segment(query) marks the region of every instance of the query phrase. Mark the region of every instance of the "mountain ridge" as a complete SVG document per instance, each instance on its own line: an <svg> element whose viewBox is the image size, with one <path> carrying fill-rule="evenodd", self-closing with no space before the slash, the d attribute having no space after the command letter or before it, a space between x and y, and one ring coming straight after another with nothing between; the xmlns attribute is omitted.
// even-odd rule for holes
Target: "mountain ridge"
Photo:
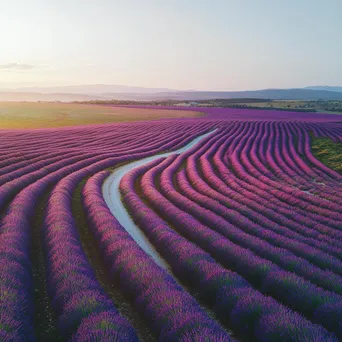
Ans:
<svg viewBox="0 0 342 342"><path fill-rule="evenodd" d="M305 89L318 90L324 90L329 91L342 92L342 86L310 86L305 88Z"/></svg>
<svg viewBox="0 0 342 342"><path fill-rule="evenodd" d="M60 101L64 102L102 100L105 101L115 100L146 101L176 100L183 101L187 100L191 101L215 99L252 98L260 99L281 100L342 100L342 91L342 87L319 86L300 88L278 89L270 89L239 91L207 91L185 90L176 90L165 88L151 88L109 85L88 85L84 86L72 86L58 87L38 88L40 87L20 88L0 91L0 101ZM340 91L325 90L326 88L333 89L341 89ZM117 91L113 92L112 89L122 90L122 92Z"/></svg>

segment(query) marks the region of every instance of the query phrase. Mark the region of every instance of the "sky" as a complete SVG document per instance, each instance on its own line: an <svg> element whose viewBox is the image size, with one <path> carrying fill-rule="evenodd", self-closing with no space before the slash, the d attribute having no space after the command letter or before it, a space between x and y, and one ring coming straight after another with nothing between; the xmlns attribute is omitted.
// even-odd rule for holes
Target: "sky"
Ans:
<svg viewBox="0 0 342 342"><path fill-rule="evenodd" d="M342 86L342 0L111 0L0 0L0 88L12 88L30 86L52 86L94 84L111 84L178 89L216 90L237 90L298 87L317 85Z"/></svg>

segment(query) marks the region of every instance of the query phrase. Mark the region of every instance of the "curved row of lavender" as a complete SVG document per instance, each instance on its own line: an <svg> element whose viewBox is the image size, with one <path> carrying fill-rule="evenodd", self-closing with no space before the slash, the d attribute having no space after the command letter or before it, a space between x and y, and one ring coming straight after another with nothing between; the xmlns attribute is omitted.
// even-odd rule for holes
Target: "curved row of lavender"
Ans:
<svg viewBox="0 0 342 342"><path fill-rule="evenodd" d="M35 341L37 337L34 318L36 311L32 265L32 227L38 203L44 195L49 194L41 231L48 292L61 336L68 341L94 341L103 340L132 341L140 339L129 318L120 313L115 302L103 288L82 245L72 207L74 191L80 182L90 176L83 189L83 208L91 231L107 268L108 275L143 318L157 339L165 341L230 341L229 330L237 338L261 341L281 340L286 341L336 341L342 338L341 312L342 308L341 175L329 169L314 158L310 151L311 134L342 141L342 128L336 116L309 116L305 113L295 113L206 109L208 115L201 118L86 126L82 127L25 131L0 131L0 339L7 341ZM121 184L122 198L134 220L170 267L172 274L161 268L135 242L108 210L101 193L101 186L108 174L109 168L181 147L213 129L217 131L183 154L162 159L134 170L123 178Z"/></svg>

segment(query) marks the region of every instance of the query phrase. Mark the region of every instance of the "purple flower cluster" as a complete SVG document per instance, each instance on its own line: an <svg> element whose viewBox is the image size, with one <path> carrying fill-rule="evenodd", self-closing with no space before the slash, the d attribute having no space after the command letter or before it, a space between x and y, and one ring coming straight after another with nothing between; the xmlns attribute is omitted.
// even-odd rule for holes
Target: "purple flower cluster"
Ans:
<svg viewBox="0 0 342 342"><path fill-rule="evenodd" d="M6 138L1 142L6 151L0 157L0 210L5 208L8 202L15 196L1 219L0 234L0 334L2 340L18 340L33 341L35 338L33 322L34 311L32 273L30 258L31 254L31 223L37 201L47 188L69 174L80 170L77 179L67 185L73 186L85 176L121 162L143 157L167 149L175 148L187 142L191 137L209 129L212 124L179 126L175 134L167 123L158 124L160 129L147 134L146 125L126 125L122 132L114 133L112 129L103 126L90 129L85 128L81 130L72 129L45 131L4 132ZM56 274L49 273L49 278L53 284L49 289L53 294L55 308L63 306L63 314L59 311L62 329L66 335L71 333L81 316L96 312L97 308L92 301L91 296L102 305L101 312L113 310L113 304L109 303L104 294L97 292L99 285L89 280L89 265L84 269L84 255L79 259L77 253L81 255L78 238L69 241L64 245L63 238L68 239L68 236L60 236L63 229L71 234L74 229L69 205L67 205L57 218L59 226L54 226L54 236L46 235L45 250L48 258L57 255L65 258L65 263L56 261ZM91 302L87 304L87 296L78 297L75 293L86 278L91 291L87 293ZM102 150L94 150L94 144L98 145L99 132L103 133L102 137L108 136L107 147ZM62 189L61 205L67 203L72 193L70 189ZM70 288L66 277L75 271L70 265L76 263L76 273ZM60 208L58 199L49 209L53 216ZM90 319L81 326L84 333L86 324L91 332ZM115 310L116 315L123 326L127 325L127 321L118 316ZM119 146L112 152L113 140ZM127 133L133 134L134 140L127 139ZM76 303L83 303L75 311ZM68 136L77 132L77 138ZM55 284L58 288L58 296L54 296L56 292ZM187 130L189 137L183 136ZM84 146L91 141L89 148ZM97 330L95 322L92 327ZM59 278L55 283L51 280ZM67 300L69 305L64 308ZM71 269L66 268L68 263Z"/></svg>
<svg viewBox="0 0 342 342"><path fill-rule="evenodd" d="M117 340L135 341L137 338L132 327L124 318L120 316L113 303L108 297L98 282L83 250L71 211L71 195L77 184L83 177L83 172L78 171L66 177L56 185L50 197L48 204L44 228L44 242L47 258L47 271L48 287L53 306L57 314L59 327L65 338L70 338L74 341L84 341L83 337L87 335L96 337L96 340L109 339L113 336L117 336Z"/></svg>
<svg viewBox="0 0 342 342"><path fill-rule="evenodd" d="M178 209L164 198L151 184L160 170L174 161L175 157L170 157L162 162L156 162L132 171L123 178L120 185L124 201L136 221L170 265L174 274L194 289L214 310L222 320L226 320L241 334L250 338L255 335L255 330L262 317L280 313L292 317L290 321L298 326L291 326L287 328L296 332L295 339L303 340L308 333L319 337L323 340L336 341L335 337L320 326L314 324L282 305L273 298L264 295L253 289L249 283L236 273L230 271L219 265L212 257L219 258L223 265L232 266L240 273L253 282L257 279L261 282L267 274L280 269L271 263L261 259L247 250L248 255L244 254L245 250L240 250L238 246L222 249L221 244L230 242L222 238L216 233L207 229L186 213ZM242 290L255 299L250 305L258 305L258 312L249 316L239 316L241 320L240 325L233 323L233 309L243 305L246 296L232 297L232 292ZM135 191L135 184L142 174L141 189L143 194L150 202L153 208L170 222L177 231L173 229L142 201ZM283 332L279 329L272 332L275 336L281 336ZM190 243L184 236L197 244ZM310 332L304 333L301 327ZM275 329L280 328L274 324ZM208 250L210 254L203 251Z"/></svg>
<svg viewBox="0 0 342 342"><path fill-rule="evenodd" d="M175 280L172 276L162 269L144 252L140 248L131 237L111 214L103 199L101 192L101 185L108 172L102 172L89 179L83 191L84 204L89 221L107 266L113 279L117 279L123 292L132 299L135 307L145 318L159 340L165 340L190 341L197 336L198 340L229 341L229 337L216 322L207 315L199 305Z"/></svg>
<svg viewBox="0 0 342 342"><path fill-rule="evenodd" d="M229 341L230 337L220 324L225 325L240 337L258 341L335 341L342 338L342 187L342 174L329 169L311 154L311 133L318 137L327 137L336 142L342 142L342 128L334 116L317 114L209 108L204 108L205 116L194 119L164 120L41 130L0 131L0 341L35 341L35 313L33 289L31 232L37 203L51 186L55 186L48 201L43 228L43 242L47 271L48 289L62 335L72 341L133 341L138 339L130 322L119 313L98 282L80 241L71 209L74 188L85 178L95 174L87 183L82 194L85 212L110 276L130 300L159 340L180 341ZM112 215L102 198L101 185L108 173L102 170L162 152L175 150L216 128L215 134L207 137L185 153L138 168L123 178L121 185L123 199L132 217L172 270L162 270L136 243ZM221 323L206 313L194 296L210 307Z"/></svg>
<svg viewBox="0 0 342 342"><path fill-rule="evenodd" d="M34 307L33 302L33 291L32 274L30 256L30 229L31 221L34 211L34 207L38 197L42 192L47 184L55 179L55 175L52 174L32 184L19 193L10 204L0 223L0 328L1 341L35 341L35 336L33 322Z"/></svg>

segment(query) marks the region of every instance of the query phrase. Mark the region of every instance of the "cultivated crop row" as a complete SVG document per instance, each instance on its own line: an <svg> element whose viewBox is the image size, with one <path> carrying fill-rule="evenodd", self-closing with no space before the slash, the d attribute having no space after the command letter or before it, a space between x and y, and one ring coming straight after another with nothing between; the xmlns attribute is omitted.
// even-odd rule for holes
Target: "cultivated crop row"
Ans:
<svg viewBox="0 0 342 342"><path fill-rule="evenodd" d="M0 139L0 340L9 341L63 340L78 341L128 341L149 340L172 341L227 341L240 338L253 341L336 341L342 338L342 175L321 163L311 153L311 136L329 138L336 142L342 142L342 128L329 117L318 116L316 122L303 113L298 121L283 113L270 119L270 113L207 109L209 116L195 119L166 120L29 131L2 131ZM102 191L104 181L116 167L150 156L157 156L154 161L133 169L123 176L120 185L122 200L135 223L165 263L165 268L160 267L136 242L107 206ZM96 250L103 263L106 278L122 297L120 304L105 287L89 248ZM46 287L52 323L39 310L43 296L36 289ZM203 139L183 153L160 158L160 152L175 151L203 135ZM127 313L126 306L139 314L139 321ZM83 222L75 209L75 202L85 218ZM90 233L94 247L84 240ZM41 332L48 323L52 333ZM82 198L75 197L80 186ZM34 240L34 231L38 231L39 240Z"/></svg>

